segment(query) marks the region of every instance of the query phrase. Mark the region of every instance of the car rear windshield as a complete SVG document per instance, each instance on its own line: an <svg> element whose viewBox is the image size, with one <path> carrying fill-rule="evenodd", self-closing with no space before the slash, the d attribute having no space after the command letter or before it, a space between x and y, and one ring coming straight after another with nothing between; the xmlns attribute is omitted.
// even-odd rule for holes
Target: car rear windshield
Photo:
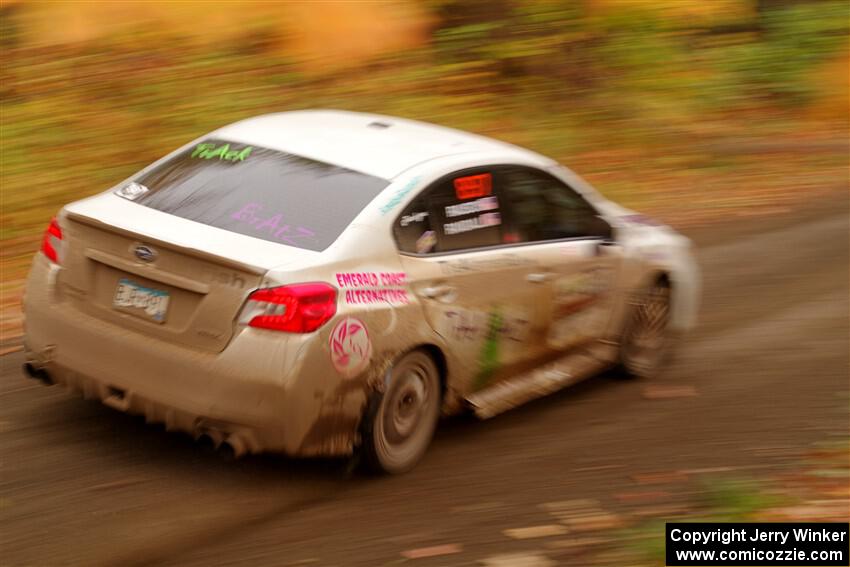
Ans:
<svg viewBox="0 0 850 567"><path fill-rule="evenodd" d="M211 139L198 144L161 164L134 181L148 190L134 199L137 203L180 217L237 233L310 250L321 251L333 243L357 215L389 182L385 180L329 164L257 146L216 139Z"/></svg>

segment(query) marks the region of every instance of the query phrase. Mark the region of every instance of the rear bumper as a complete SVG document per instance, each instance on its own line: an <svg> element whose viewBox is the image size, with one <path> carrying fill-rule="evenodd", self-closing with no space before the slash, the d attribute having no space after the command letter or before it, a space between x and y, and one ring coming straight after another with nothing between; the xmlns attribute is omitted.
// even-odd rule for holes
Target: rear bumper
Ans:
<svg viewBox="0 0 850 567"><path fill-rule="evenodd" d="M332 368L322 335L289 335L247 328L237 333L223 352L215 353L199 351L131 331L80 312L58 296L51 273L56 270L40 253L35 259L27 284L24 308L26 319L25 345L28 363L47 372L52 380L121 411L145 416L149 422L162 423L170 430L182 431L197 437L206 434L218 442L228 440L238 453L281 452L293 455L348 455L356 442L357 427L366 397L365 389L347 388L344 399L335 394L340 380Z"/></svg>

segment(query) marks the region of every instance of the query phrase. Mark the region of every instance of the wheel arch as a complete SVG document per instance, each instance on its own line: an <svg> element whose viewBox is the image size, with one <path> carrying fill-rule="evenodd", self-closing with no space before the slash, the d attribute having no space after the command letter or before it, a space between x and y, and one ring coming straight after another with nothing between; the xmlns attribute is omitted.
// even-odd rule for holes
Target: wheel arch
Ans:
<svg viewBox="0 0 850 567"><path fill-rule="evenodd" d="M441 388L443 396L445 397L448 386L448 369L447 358L440 347L432 343L424 343L411 349L412 350L421 349L431 356L437 366L440 378Z"/></svg>

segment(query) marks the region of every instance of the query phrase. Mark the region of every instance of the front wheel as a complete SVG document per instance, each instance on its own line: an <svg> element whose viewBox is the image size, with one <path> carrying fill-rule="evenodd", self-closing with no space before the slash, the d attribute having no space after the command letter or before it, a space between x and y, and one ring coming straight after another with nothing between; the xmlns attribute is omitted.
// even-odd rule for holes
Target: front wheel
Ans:
<svg viewBox="0 0 850 567"><path fill-rule="evenodd" d="M389 370L388 379L384 392L373 396L368 406L363 424L363 456L372 470L394 474L405 472L413 468L424 454L433 436L439 417L441 398L441 385L438 369L432 358L425 351L415 350L400 357Z"/></svg>
<svg viewBox="0 0 850 567"><path fill-rule="evenodd" d="M632 376L644 377L654 374L661 365L670 348L671 338L668 327L670 315L670 284L665 280L659 280L642 292L633 305L623 330L620 351L620 363L624 370Z"/></svg>

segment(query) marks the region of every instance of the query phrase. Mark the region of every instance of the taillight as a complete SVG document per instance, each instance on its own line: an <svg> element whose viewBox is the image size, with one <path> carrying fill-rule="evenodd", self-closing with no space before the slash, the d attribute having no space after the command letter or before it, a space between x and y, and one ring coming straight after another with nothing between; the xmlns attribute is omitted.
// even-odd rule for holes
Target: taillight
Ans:
<svg viewBox="0 0 850 567"><path fill-rule="evenodd" d="M307 283L260 289L251 294L239 318L239 323L254 327L294 333L307 333L315 331L335 315L337 290L331 285L324 283Z"/></svg>
<svg viewBox="0 0 850 567"><path fill-rule="evenodd" d="M41 247L41 252L54 263L59 263L59 252L61 249L63 235L55 216L50 222L44 234Z"/></svg>

